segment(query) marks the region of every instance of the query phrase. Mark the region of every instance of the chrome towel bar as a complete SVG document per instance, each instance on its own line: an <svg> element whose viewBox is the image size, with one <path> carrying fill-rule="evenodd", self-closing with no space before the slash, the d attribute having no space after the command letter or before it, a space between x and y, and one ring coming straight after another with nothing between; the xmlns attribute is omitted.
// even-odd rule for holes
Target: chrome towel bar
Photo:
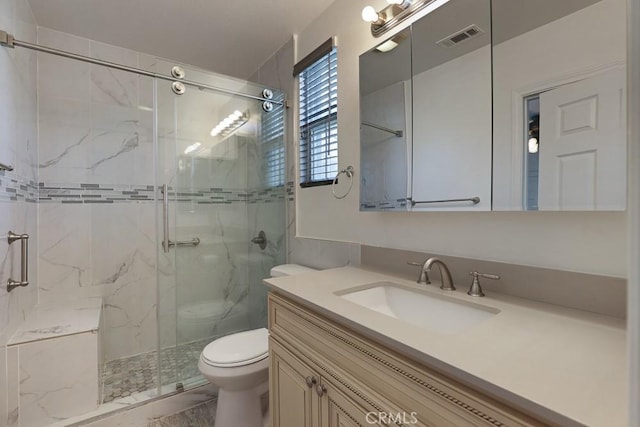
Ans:
<svg viewBox="0 0 640 427"><path fill-rule="evenodd" d="M480 201L480 197L476 196L476 197L469 198L453 199L436 200L428 201L415 201L410 198L406 198L411 204L411 206L415 206L417 204L432 204L439 203L462 202L472 202L474 205L479 203Z"/></svg>
<svg viewBox="0 0 640 427"><path fill-rule="evenodd" d="M199 238L196 237L190 240L186 241L171 241L169 238L169 192L168 187L165 183L161 188L161 190L163 197L163 231L164 237L162 243L163 251L168 254L170 247L194 246L198 246L201 242Z"/></svg>
<svg viewBox="0 0 640 427"><path fill-rule="evenodd" d="M187 241L173 241L169 240L168 242L168 246L170 247L187 246L198 246L200 243L200 239L196 237L192 239Z"/></svg>
<svg viewBox="0 0 640 427"><path fill-rule="evenodd" d="M396 130L392 129L372 123L363 121L361 124L362 125L370 127L386 132L393 134L397 137L402 137L404 133L403 132L402 130Z"/></svg>

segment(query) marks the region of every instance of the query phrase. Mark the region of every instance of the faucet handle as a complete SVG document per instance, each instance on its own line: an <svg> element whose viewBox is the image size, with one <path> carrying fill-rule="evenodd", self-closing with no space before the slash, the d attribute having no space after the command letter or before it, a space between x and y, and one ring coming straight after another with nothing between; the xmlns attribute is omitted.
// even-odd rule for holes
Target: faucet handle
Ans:
<svg viewBox="0 0 640 427"><path fill-rule="evenodd" d="M479 277L495 280L499 280L500 276L492 274L484 273L480 273L476 271L473 271L468 274L474 277L470 288L467 294L474 297L484 297L485 295L482 290L479 280Z"/></svg>
<svg viewBox="0 0 640 427"><path fill-rule="evenodd" d="M422 263L415 262L411 261L407 261L408 266L409 265L421 267L421 271L420 272L417 280L416 281L418 284L423 283L427 284L431 284L427 271L424 268L424 262Z"/></svg>

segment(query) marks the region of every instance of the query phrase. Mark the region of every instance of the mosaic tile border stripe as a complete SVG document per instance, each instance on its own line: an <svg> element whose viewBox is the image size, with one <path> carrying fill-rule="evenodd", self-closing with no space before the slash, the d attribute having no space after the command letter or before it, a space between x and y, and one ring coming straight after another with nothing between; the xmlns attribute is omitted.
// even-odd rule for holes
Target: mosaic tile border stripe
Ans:
<svg viewBox="0 0 640 427"><path fill-rule="evenodd" d="M287 200L290 201L294 201L295 197L295 183L294 181L290 181L286 183L286 190Z"/></svg>
<svg viewBox="0 0 640 427"><path fill-rule="evenodd" d="M38 202L43 203L86 204L109 204L127 202L155 202L157 194L155 185L120 185L98 184L56 184L40 182L38 188ZM261 188L255 189L203 188L177 188L169 187L169 197L171 201L205 204L264 203L285 199L285 192L284 187Z"/></svg>
<svg viewBox="0 0 640 427"><path fill-rule="evenodd" d="M30 203L36 203L37 199L38 188L35 182L24 178L12 172L0 171L0 201L24 201Z"/></svg>

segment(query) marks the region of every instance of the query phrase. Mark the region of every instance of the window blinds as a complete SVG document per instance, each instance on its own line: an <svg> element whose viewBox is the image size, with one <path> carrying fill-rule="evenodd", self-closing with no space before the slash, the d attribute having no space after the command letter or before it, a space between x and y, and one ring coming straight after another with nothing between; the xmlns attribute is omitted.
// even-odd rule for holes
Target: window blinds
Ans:
<svg viewBox="0 0 640 427"><path fill-rule="evenodd" d="M262 133L261 135L262 167L264 181L268 187L278 187L284 185L285 173L284 120L284 112L285 108L284 101L284 95L280 95L274 100L282 102L279 104L273 103L274 108L271 112L262 112Z"/></svg>
<svg viewBox="0 0 640 427"><path fill-rule="evenodd" d="M311 63L299 72L299 115L300 137L300 184L304 187L331 183L338 171L337 104L337 51L331 42L330 50L314 61L305 58L302 62ZM319 53L317 48L314 54Z"/></svg>

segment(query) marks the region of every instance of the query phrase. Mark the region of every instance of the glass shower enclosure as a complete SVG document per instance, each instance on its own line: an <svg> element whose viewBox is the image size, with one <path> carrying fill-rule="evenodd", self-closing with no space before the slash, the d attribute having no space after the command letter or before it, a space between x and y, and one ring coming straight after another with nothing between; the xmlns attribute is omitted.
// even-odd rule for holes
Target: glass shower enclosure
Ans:
<svg viewBox="0 0 640 427"><path fill-rule="evenodd" d="M99 394L97 405L109 405L103 412L205 383L197 368L201 350L211 341L229 333L267 326L266 288L261 284L272 266L285 262L284 93L188 66L181 69L173 63L144 54L84 39L80 53L75 53L79 38L45 30L38 33L39 45L13 40L13 46L38 51L38 227L37 231L38 285L40 303L61 309L78 300L91 299L101 301L95 376L88 387Z"/></svg>
<svg viewBox="0 0 640 427"><path fill-rule="evenodd" d="M284 110L282 93L245 82L191 70L192 79L239 93L251 94L254 98L187 86L182 94L175 94L175 84L168 81L156 81L156 127L157 153L156 186L159 190L157 218L157 234L162 241L158 248L158 319L160 392L186 388L203 383L197 367L201 350L213 340L230 333L267 326L266 289L261 282L269 273L271 267L284 261Z"/></svg>

